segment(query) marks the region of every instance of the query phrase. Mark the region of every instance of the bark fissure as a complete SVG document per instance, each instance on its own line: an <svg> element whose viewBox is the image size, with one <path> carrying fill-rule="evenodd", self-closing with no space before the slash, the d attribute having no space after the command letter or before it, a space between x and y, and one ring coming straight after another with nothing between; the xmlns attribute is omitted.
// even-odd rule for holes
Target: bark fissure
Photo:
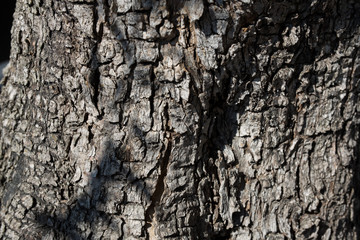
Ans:
<svg viewBox="0 0 360 240"><path fill-rule="evenodd" d="M165 191L165 182L168 170L168 167L171 160L171 155L173 140L173 134L170 128L171 128L169 121L168 105L166 105L164 111L164 115L165 121L164 119L165 136L164 149L160 160L160 164L159 168L160 170L154 192L151 197L151 202L150 206L146 210L145 216L146 226L145 224L146 232L146 238L150 240L155 239L158 234L155 232L155 228L158 224L156 214L159 209L162 198Z"/></svg>
<svg viewBox="0 0 360 240"><path fill-rule="evenodd" d="M93 93L92 100L99 113L99 119L101 119L103 114L103 110L99 108L100 83L100 79L101 75L99 70L100 64L97 58L98 50L103 38L104 24L106 24L107 17L106 16L106 12L104 0L97 0L94 6L94 13L93 30L96 41L92 51L91 62L90 62L92 70L92 75L90 81L93 88Z"/></svg>

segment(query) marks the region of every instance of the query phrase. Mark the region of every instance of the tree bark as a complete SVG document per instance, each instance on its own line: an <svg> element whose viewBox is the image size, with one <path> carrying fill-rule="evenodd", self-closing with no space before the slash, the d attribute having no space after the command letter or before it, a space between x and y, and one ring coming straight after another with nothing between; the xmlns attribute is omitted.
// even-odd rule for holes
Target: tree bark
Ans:
<svg viewBox="0 0 360 240"><path fill-rule="evenodd" d="M10 61L2 81L0 100L0 181L1 211L0 239L316 239L357 239L359 235L360 154L359 137L360 112L359 95L360 59L358 51L360 43L360 3L348 0L307 1L195 0L17 0L12 31L12 47Z"/></svg>

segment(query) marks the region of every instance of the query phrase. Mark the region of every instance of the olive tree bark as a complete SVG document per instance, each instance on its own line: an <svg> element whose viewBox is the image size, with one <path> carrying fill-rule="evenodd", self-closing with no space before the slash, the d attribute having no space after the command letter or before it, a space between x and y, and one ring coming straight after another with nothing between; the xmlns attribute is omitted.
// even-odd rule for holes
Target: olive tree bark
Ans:
<svg viewBox="0 0 360 240"><path fill-rule="evenodd" d="M1 239L254 239L355 239L359 238L360 150L359 142L360 106L359 100L360 54L360 5L358 1L342 0L312 1L236 0L18 0L12 30L11 61L5 72L0 95L0 153Z"/></svg>

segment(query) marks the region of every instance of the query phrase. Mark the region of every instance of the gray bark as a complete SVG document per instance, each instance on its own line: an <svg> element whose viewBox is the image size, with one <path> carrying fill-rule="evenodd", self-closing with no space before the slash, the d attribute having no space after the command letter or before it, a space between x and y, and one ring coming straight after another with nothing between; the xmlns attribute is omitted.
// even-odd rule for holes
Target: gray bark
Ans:
<svg viewBox="0 0 360 240"><path fill-rule="evenodd" d="M14 17L10 63L2 83L0 99L0 181L1 211L0 239L316 239L357 239L359 235L359 159L360 155L359 136L360 111L359 96L360 58L358 52L360 41L360 3L348 0L307 1L195 0L182 1L168 0L18 0Z"/></svg>

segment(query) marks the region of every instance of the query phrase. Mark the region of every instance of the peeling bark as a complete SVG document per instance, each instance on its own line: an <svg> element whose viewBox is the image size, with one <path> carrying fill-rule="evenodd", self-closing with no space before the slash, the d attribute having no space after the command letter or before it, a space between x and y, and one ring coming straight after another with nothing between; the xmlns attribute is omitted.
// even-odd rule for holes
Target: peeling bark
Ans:
<svg viewBox="0 0 360 240"><path fill-rule="evenodd" d="M360 60L358 52L360 41L360 4L355 1L340 0L312 1L189 0L185 1L161 0L18 0L12 30L12 46L10 62L3 79L0 97L0 197L0 239L278 239L357 239L359 235L359 156L359 92Z"/></svg>

